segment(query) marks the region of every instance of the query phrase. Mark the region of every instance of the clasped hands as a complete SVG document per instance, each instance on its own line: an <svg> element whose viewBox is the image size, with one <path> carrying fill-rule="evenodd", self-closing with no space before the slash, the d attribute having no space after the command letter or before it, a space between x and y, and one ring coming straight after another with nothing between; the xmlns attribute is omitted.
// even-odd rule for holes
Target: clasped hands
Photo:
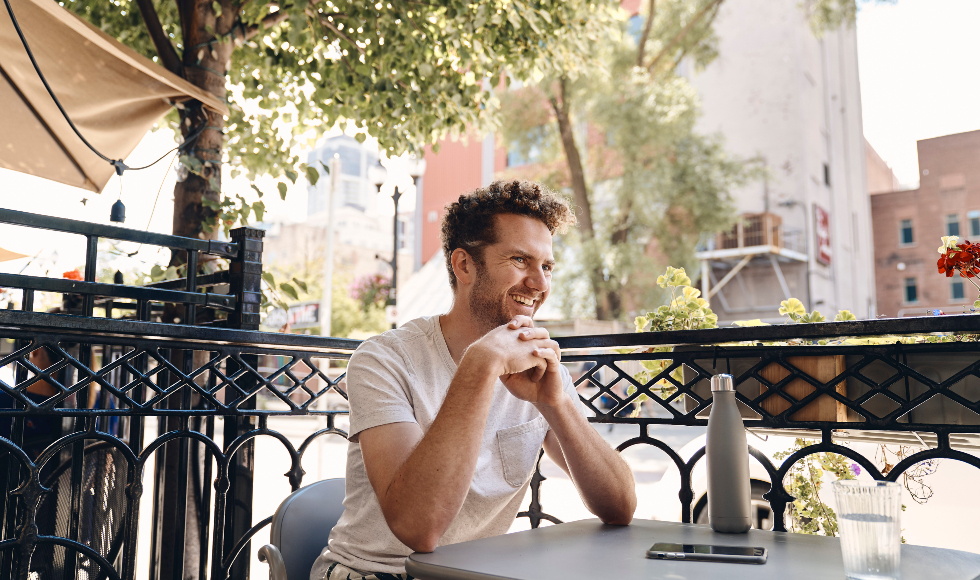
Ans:
<svg viewBox="0 0 980 580"><path fill-rule="evenodd" d="M546 329L534 327L531 317L518 315L512 321L493 330L471 346L469 350L477 350L488 361L507 389L518 398L532 403L553 406L559 403L563 396L560 368L560 347L550 336Z"/></svg>

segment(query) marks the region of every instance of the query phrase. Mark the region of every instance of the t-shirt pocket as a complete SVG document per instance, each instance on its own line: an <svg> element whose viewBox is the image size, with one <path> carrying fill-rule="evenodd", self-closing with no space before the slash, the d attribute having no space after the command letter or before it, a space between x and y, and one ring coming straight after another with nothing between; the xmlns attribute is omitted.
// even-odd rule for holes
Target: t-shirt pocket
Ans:
<svg viewBox="0 0 980 580"><path fill-rule="evenodd" d="M501 459L504 479L509 484L514 487L519 487L527 481L533 469L549 427L543 416L531 421L512 427L497 431L497 441Z"/></svg>

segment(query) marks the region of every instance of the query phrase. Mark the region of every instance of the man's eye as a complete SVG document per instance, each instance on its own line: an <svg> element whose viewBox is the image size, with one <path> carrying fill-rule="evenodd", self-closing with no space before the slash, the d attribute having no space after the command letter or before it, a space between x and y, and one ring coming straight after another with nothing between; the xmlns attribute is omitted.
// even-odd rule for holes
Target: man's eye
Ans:
<svg viewBox="0 0 980 580"><path fill-rule="evenodd" d="M525 258L521 257L516 257L512 258L519 263L523 263L522 264L525 262Z"/></svg>

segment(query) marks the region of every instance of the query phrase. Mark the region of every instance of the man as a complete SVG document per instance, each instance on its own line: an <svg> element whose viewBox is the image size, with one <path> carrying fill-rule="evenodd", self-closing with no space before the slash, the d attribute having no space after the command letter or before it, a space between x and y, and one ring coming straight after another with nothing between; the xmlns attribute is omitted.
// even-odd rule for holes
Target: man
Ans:
<svg viewBox="0 0 980 580"><path fill-rule="evenodd" d="M497 182L464 196L449 206L442 225L443 246L455 301L448 315L419 319L364 342L350 359L347 382L351 408L345 511L311 573L311 580L407 578L403 560L414 551L429 552L435 547L505 533L517 515L541 447L572 478L587 508L607 524L629 525L636 505L635 486L630 469L586 421L568 371L559 363L561 351L545 329L534 328L531 317L550 295L553 266L552 235L575 221L567 203L528 182Z"/></svg>

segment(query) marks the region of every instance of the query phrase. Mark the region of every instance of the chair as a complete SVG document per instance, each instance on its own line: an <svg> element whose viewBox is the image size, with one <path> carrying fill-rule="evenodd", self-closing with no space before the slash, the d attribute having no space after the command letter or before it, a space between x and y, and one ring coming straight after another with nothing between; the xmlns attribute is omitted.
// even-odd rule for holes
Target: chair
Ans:
<svg viewBox="0 0 980 580"><path fill-rule="evenodd" d="M329 533L338 521L344 510L343 501L345 494L345 479L338 478L320 481L302 488L290 494L278 507L272 521L270 535L271 543L259 548L258 559L270 565L270 580L308 580L314 562L326 545Z"/></svg>

